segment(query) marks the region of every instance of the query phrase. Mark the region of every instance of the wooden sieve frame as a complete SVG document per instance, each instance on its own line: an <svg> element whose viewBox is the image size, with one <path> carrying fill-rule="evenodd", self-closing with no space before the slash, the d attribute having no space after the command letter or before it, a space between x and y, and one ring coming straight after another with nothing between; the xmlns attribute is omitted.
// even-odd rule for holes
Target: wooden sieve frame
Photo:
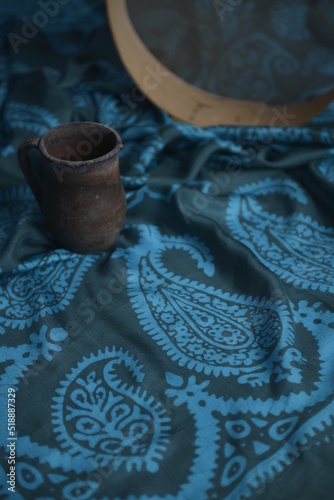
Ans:
<svg viewBox="0 0 334 500"><path fill-rule="evenodd" d="M170 114L174 118L197 126L206 127L218 125L225 125L300 126L309 121L316 115L325 109L334 98L334 90L302 103L281 105L269 104L261 102L234 99L221 96L205 91L183 80L164 66L148 49L136 32L129 15L126 0L106 0L107 13L112 34L121 59L129 74L146 97L156 105Z"/></svg>

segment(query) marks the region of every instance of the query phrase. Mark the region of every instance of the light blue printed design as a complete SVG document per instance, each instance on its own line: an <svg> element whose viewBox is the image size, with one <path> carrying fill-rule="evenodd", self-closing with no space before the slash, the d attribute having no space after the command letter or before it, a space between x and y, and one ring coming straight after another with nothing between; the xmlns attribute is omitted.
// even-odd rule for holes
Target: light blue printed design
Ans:
<svg viewBox="0 0 334 500"><path fill-rule="evenodd" d="M215 464L219 456L219 429L217 425L217 421L210 408L206 405L204 394L208 393L204 390L209 386L209 381L196 384L196 377L192 375L187 381L180 376L167 371L165 376L169 387L166 391L166 396L173 400L173 404L177 407L183 404L187 407L189 414L194 417L196 430L196 436L194 442L195 454L186 483L180 485L179 493L175 498L178 500L189 498L204 499L209 498L208 491L212 486L212 482L216 474L215 468ZM145 500L143 495L139 500ZM187 434L187 428L183 431Z"/></svg>
<svg viewBox="0 0 334 500"><path fill-rule="evenodd" d="M16 470L17 480L20 485L27 489L31 491L36 489L43 484L44 480L42 473L34 467L28 463L23 462L19 462L16 466Z"/></svg>
<svg viewBox="0 0 334 500"><path fill-rule="evenodd" d="M4 118L11 128L25 129L34 133L41 135L48 131L51 128L59 124L58 119L48 110L40 106L28 104L22 102L10 101L5 105L4 112Z"/></svg>
<svg viewBox="0 0 334 500"><path fill-rule="evenodd" d="M185 405L196 420L197 434L195 444L197 449L196 459L187 483L181 486L185 498L191 498L191 493L199 491L198 499L211 498L210 491L212 484L210 473L214 470L220 479L221 494L224 499L233 500L240 495L251 499L252 491L273 480L280 474L299 456L326 439L328 427L334 415L334 404L332 400L319 414L308 416L306 421L298 416L291 417L283 415L278 418L271 414L263 417L260 412L261 401L257 400L259 416L250 411L251 406L243 404L246 417L234 417L229 412L231 406L224 400L205 390L209 382L197 383L195 375L186 380L169 372L166 376L171 387L166 392L176 406ZM194 471L202 479L200 487L195 481ZM206 471L206 475L201 476L200 471ZM242 406L238 404L236 410L241 410ZM218 458L220 465L217 471ZM254 453L248 453L251 448Z"/></svg>
<svg viewBox="0 0 334 500"><path fill-rule="evenodd" d="M309 393L305 391L305 386L298 392L292 386L287 396L279 395L277 400L272 397L268 399L260 392L247 398L227 399L209 391L209 381L199 383L193 374L187 379L173 373L166 373L166 379L169 387L165 395L172 399L175 406L186 406L196 421L196 459L186 484L181 486L185 498L191 498L198 486L194 480L192 473L200 474L200 471L215 471L215 477L220 478L221 498L233 500L240 495L244 498L252 498L253 491L271 482L299 457L324 441L329 442L334 416L334 403L332 387L332 378L327 375L333 373L334 339L334 313L323 312L321 303L310 305L305 301L300 301L297 306L292 306L294 313L294 320L297 330L302 326L307 329L317 341L318 349L312 359L312 363L319 362L319 376ZM210 477L203 475L198 498L211 498L213 485Z"/></svg>
<svg viewBox="0 0 334 500"><path fill-rule="evenodd" d="M84 359L72 372L56 391L58 395L54 397L53 414L52 420L55 432L63 450L75 458L73 467L77 473L91 469L93 463L102 467L111 462L115 471L124 463L129 473L134 467L138 471L143 469L153 473L159 469L159 464L169 440L170 420L160 403L140 388L144 378L142 367L126 350L113 348ZM131 383L124 375L131 376Z"/></svg>
<svg viewBox="0 0 334 500"><path fill-rule="evenodd" d="M292 283L297 286L306 289L334 292L334 270L333 266L334 250L334 229L330 227L324 227L307 215L295 211L290 215L281 216L266 211L257 199L270 194L278 194L283 200L287 197L300 203L307 204L307 198L299 186L289 179L268 179L237 189L230 198L226 216L228 225L233 236L252 250L262 263L288 283Z"/></svg>
<svg viewBox="0 0 334 500"><path fill-rule="evenodd" d="M11 387L18 391L20 381L24 387L38 376L42 375L43 365L34 367L34 363L41 357L47 361L51 361L55 355L63 349L68 338L68 333L62 328L52 328L48 332L48 327L44 324L40 329L39 333L31 333L29 336L30 343L23 344L13 347L2 346L0 350L0 363L5 367L0 377L0 386L6 388ZM26 464L31 474L30 479L33 478L27 485L31 488L40 485L42 478L40 473L37 474L35 479L31 466ZM2 432L0 435L0 445L3 455L7 454L8 434ZM16 477L18 484L22 483L26 486L24 477L20 474L22 465L17 462ZM0 465L0 484L5 485L8 478L6 475L8 471L4 471ZM23 498L17 490L14 495L18 500Z"/></svg>
<svg viewBox="0 0 334 500"><path fill-rule="evenodd" d="M54 51L64 54L75 54L86 47L91 35L105 24L105 15L99 8L101 5L101 0L97 0L96 8L94 8L86 2L81 0L71 0L70 4L63 7L60 11L61 16L56 16L53 21L49 23L50 27L44 33L48 42Z"/></svg>
<svg viewBox="0 0 334 500"><path fill-rule="evenodd" d="M8 156L16 153L16 151L12 145L6 145L8 146L4 146L1 150L1 156L4 158L8 157Z"/></svg>
<svg viewBox="0 0 334 500"><path fill-rule="evenodd" d="M277 86L277 80L274 75L290 76L296 74L299 69L300 64L296 57L283 46L274 39L269 37L263 33L256 32L244 38L241 38L223 53L218 64L214 67L214 72L211 78L217 78L217 74L220 74L219 82L222 88L224 88L224 93L233 98L244 98L248 95L253 100L258 100L262 101L264 94L266 102L273 102L276 96L279 100L279 92Z"/></svg>
<svg viewBox="0 0 334 500"><path fill-rule="evenodd" d="M88 86L81 85L73 89L72 103L73 103L74 108L80 108L84 109L85 107L92 106L94 102L94 100L92 94L92 89Z"/></svg>
<svg viewBox="0 0 334 500"><path fill-rule="evenodd" d="M320 131L322 132L326 132L330 137L331 131L331 127L334 120L334 101L330 102L332 103L329 103L326 109L322 111L322 113L315 116L310 123L311 126L316 125L318 125L324 127L329 127L328 128L324 128ZM327 142L328 144L332 144L333 143L333 139L331 136Z"/></svg>
<svg viewBox="0 0 334 500"><path fill-rule="evenodd" d="M64 309L74 297L86 271L98 257L98 255L79 255L63 249L59 249L40 255L36 255L20 264L17 269L3 275L0 285L0 326L17 328L21 330L49 314L53 314Z"/></svg>
<svg viewBox="0 0 334 500"><path fill-rule="evenodd" d="M99 488L99 484L96 480L92 480L88 479L89 480L77 480L73 482L68 484L64 487L62 492L63 494L63 498L67 500L87 500L91 498L97 498L93 496ZM47 500L57 500L55 499L44 499Z"/></svg>
<svg viewBox="0 0 334 500"><path fill-rule="evenodd" d="M194 443L196 451L186 482L180 485L176 499L192 498L195 491L199 499L210 498L215 478L219 479L221 497L232 500L240 495L250 499L254 490L272 481L300 456L329 438L329 428L334 417L334 407L332 389L332 378L327 375L333 372L334 344L334 314L323 310L322 303L310 304L301 300L297 305L291 304L292 320L296 334L302 333L301 327L311 334L318 346L312 354L312 366L317 368L316 381L308 393L304 386L297 393L295 380L286 381L290 386L285 397L278 391L276 400L274 391L262 394L260 389L247 397L229 398L218 396L210 390L210 381L198 382L196 374L184 377L171 373L165 374L169 388L165 395L173 399L173 405L186 407L195 421L196 433ZM53 469L60 467L65 472L73 470L78 474L84 470L84 461L88 473L89 458L93 464L106 464L106 458L93 454L94 436L98 442L105 434L104 429L109 429L105 402L107 401L116 427L115 434L119 439L113 442L114 449L122 454L113 464L115 471L123 463L127 464L129 474L134 467L141 471L151 463L140 458L127 455L125 462L122 447L117 448L121 439L117 431L124 431L112 410L126 406L133 410L124 415L139 416L138 421L146 423L146 409L152 417L154 404L146 394L140 390L144 377L142 368L134 358L122 350L114 348L83 359L62 384L54 400L53 417L57 435L63 447L60 451L32 442L28 436L20 436L20 449L29 451L29 460L36 459L42 464L48 462ZM208 275L213 274L212 259L204 246L193 238L174 238L161 235L155 227L140 226L142 241L146 231L156 231L155 239L146 239L147 246L152 248L151 260L161 266L159 237L172 250L180 250L177 244L186 241L200 268L205 269ZM157 418L166 419L160 427L165 433L161 439L163 451L172 438L168 418L159 405L156 409ZM81 480L69 483L64 480L63 494L74 494ZM97 423L101 426L96 434L89 432L89 425ZM130 373L133 383L126 382L128 375L122 379L125 370ZM161 452L150 471L155 472L154 466L161 457ZM113 396L108 400L105 394L109 391ZM37 342L41 337L37 335L31 339ZM139 413L132 409L140 405ZM36 485L40 478L35 473ZM130 449L134 443L130 440ZM91 493L95 491L92 484Z"/></svg>
<svg viewBox="0 0 334 500"><path fill-rule="evenodd" d="M15 4L8 2L0 4L0 18L7 19L10 15L14 18L20 18L15 25L8 23L6 33L13 33L19 36L25 21L20 17L24 15L28 22L36 24L36 16L38 24L38 13L48 21L43 26L39 26L34 35L36 37L43 33L42 37L46 37L49 43L55 51L70 54L82 49L87 42L91 33L96 29L105 23L105 18L100 8L103 4L103 0L96 0L92 3L84 0L70 0L63 4L56 2L43 2L46 6L46 11L38 4L29 3L22 0L17 0ZM18 46L19 50L27 45L23 43Z"/></svg>
<svg viewBox="0 0 334 500"><path fill-rule="evenodd" d="M6 388L10 387L15 389L18 394L21 386L23 391L39 377L43 375L43 371L54 358L62 351L69 341L68 332L60 327L56 327L49 329L45 324L40 328L39 333L31 333L29 336L29 342L11 347L2 346L0 350L0 362L4 367L3 372L0 377L0 385ZM20 460L16 460L16 477L17 485L32 491L40 486L44 481L42 474L34 467L30 464ZM7 455L8 434L4 433L0 433L0 447L2 448L3 456ZM8 471L4 471L0 466L0 484L5 485L8 478L6 475ZM0 404L0 418L3 420L8 417L7 412L7 406ZM16 489L15 494L15 498L24 500L24 498ZM18 433L16 443L20 443L20 436ZM19 449L16 447L17 456L19 456ZM6 481L2 481L4 475ZM10 498L11 494L7 497Z"/></svg>
<svg viewBox="0 0 334 500"><path fill-rule="evenodd" d="M139 243L131 248L115 251L113 258L125 255L128 268L128 291L134 309L144 330L156 341L172 360L189 369L215 376L238 376L238 382L244 384L248 383L254 386L268 383L274 371L276 381L284 379L297 383L301 381L298 365L304 362L302 355L294 346L293 330L289 310L279 300L233 295L203 284L175 275L163 266L162 259L163 252L173 249L184 252L197 262L197 266L208 276L213 276L214 270L212 259L205 246L196 239L188 236L178 237L161 235L156 226L138 226L141 236Z"/></svg>
<svg viewBox="0 0 334 500"><path fill-rule="evenodd" d="M3 372L0 377L0 384L4 387L12 387L17 390L19 389L18 385L20 381L25 386L30 383L38 376L42 373L43 367L38 366L34 367L34 363L41 356L48 362L52 361L53 357L62 350L64 346L64 341L68 338L68 333L62 328L55 327L48 330L48 326L44 325L40 328L39 333L30 333L29 338L30 342L9 347L3 345L0 350L0 362L4 367ZM5 446L7 437L4 433L0 434L0 445ZM2 404L0 414L5 412L5 408Z"/></svg>
<svg viewBox="0 0 334 500"><path fill-rule="evenodd" d="M277 36L285 41L290 40L299 41L311 39L311 34L308 25L308 18L310 14L309 9L309 5L303 0L295 4L287 3L283 0L274 3L270 15L270 19L273 31Z"/></svg>
<svg viewBox="0 0 334 500"><path fill-rule="evenodd" d="M328 181L329 183L334 184L334 160L333 156L331 156L320 162L316 168ZM331 152L334 153L333 149Z"/></svg>

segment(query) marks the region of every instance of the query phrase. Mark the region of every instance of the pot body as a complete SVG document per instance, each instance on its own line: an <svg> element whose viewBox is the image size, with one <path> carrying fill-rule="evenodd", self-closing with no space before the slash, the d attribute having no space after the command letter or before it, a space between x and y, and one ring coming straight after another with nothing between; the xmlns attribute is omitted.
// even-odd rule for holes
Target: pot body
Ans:
<svg viewBox="0 0 334 500"><path fill-rule="evenodd" d="M119 168L119 151L123 146L120 138L114 130L103 125L90 122L74 122L54 127L40 138L27 139L20 145L18 155L21 168L40 206L45 219L46 226L60 246L79 253L93 253L108 249L116 240L122 229L126 213L126 199ZM42 156L43 164L43 181L39 180L30 163L28 153L31 148L37 148Z"/></svg>

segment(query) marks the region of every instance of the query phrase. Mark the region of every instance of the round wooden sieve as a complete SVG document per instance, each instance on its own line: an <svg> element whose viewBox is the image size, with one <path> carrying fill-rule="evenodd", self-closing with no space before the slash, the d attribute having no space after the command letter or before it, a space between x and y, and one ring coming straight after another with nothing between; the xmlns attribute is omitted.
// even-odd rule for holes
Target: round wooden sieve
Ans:
<svg viewBox="0 0 334 500"><path fill-rule="evenodd" d="M106 0L109 21L113 37L120 56L127 70L142 92L156 105L167 112L176 119L192 124L205 127L219 125L252 125L275 126L299 126L309 121L316 115L325 109L334 98L334 89L328 92L301 103L285 104L271 104L250 100L235 99L214 94L197 87L179 77L160 62L145 45L135 29L129 15L126 0Z"/></svg>

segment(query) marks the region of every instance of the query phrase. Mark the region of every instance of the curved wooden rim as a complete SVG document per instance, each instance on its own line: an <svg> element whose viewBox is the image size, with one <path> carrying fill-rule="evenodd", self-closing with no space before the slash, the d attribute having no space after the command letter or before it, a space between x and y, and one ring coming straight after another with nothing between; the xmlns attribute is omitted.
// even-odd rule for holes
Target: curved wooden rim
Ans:
<svg viewBox="0 0 334 500"><path fill-rule="evenodd" d="M126 0L106 0L107 10L111 30L120 56L128 72L148 99L177 119L195 125L204 127L218 125L252 125L275 126L299 126L309 121L316 115L325 109L334 98L334 90L303 103L284 105L269 105L265 103L227 98L204 91L186 82L167 69L146 47L136 32L129 17Z"/></svg>

